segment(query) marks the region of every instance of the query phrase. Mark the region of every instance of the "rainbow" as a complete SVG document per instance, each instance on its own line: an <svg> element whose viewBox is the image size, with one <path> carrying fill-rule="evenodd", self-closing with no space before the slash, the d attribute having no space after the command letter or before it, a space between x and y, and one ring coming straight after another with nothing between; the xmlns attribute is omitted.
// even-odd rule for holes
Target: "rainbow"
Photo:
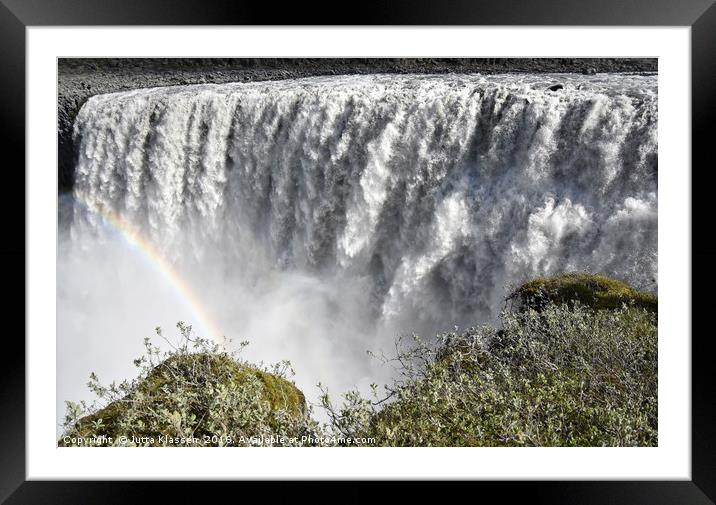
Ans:
<svg viewBox="0 0 716 505"><path fill-rule="evenodd" d="M201 336L219 341L222 334L203 305L200 298L190 285L163 254L141 234L139 230L119 214L107 206L99 204L92 204L79 198L75 194L74 201L80 204L92 213L101 217L103 221L119 234L132 248L143 256L168 282L191 309L194 318L210 334Z"/></svg>

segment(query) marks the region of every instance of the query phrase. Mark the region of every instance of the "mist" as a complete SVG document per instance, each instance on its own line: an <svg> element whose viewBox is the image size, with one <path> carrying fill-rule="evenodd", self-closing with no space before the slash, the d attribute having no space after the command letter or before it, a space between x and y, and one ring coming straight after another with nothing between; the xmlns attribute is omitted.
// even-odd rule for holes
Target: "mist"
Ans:
<svg viewBox="0 0 716 505"><path fill-rule="evenodd" d="M84 385L91 370L105 382L135 377L132 360L142 354L142 340L160 326L172 337L177 320L193 325L196 334L223 342L223 337L251 343L241 355L250 362L292 361L296 382L311 402L317 400L319 380L334 394L388 380L391 371L365 352L391 352L396 336L415 332L424 335L494 320L511 285L531 277L582 269L623 279L642 289L656 290L657 204L657 76L602 75L598 76L390 76L384 75L296 79L272 82L167 87L93 96L82 108L75 122L74 141L78 148L74 188L60 203L58 258L58 421L64 412L64 400L90 399ZM565 86L557 92L546 89L556 79ZM129 226L142 238L139 243L126 233Z"/></svg>

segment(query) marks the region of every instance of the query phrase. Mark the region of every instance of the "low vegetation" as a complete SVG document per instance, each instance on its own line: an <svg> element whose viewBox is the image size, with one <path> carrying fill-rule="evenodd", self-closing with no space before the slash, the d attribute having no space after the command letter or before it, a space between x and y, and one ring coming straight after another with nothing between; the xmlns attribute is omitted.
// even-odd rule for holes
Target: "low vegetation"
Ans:
<svg viewBox="0 0 716 505"><path fill-rule="evenodd" d="M403 446L657 446L657 296L639 292L624 283L588 274L568 274L553 278L537 279L515 289L500 317L500 326L473 327L463 332L446 333L426 341L417 336L398 339L393 355L377 357L398 369L395 380L367 397L356 391L346 392L337 406L324 389L319 407L325 410L329 421L319 426L300 392L287 378L291 367L284 362L269 372L249 365L190 334L192 329L179 324L184 344L163 356L147 341L147 357L135 361L141 371L139 380L103 388L93 375L89 387L105 402L103 407L69 403L62 445L78 445L89 437L106 441L103 445L366 445ZM127 443L133 434L152 440ZM173 444L161 435L189 442Z"/></svg>
<svg viewBox="0 0 716 505"><path fill-rule="evenodd" d="M343 404L336 409L325 396L324 403L331 413L332 427L346 436L374 438L377 445L394 446L648 446L657 444L657 349L656 320L654 314L641 308L623 308L612 311L594 311L586 307L549 304L539 313L532 309L518 313L503 312L501 330L490 327L472 328L465 332L439 335L437 343L426 343L416 337L400 343L396 355L386 360L397 363L401 376L387 388L389 400L383 404L365 399L355 392L346 396Z"/></svg>
<svg viewBox="0 0 716 505"><path fill-rule="evenodd" d="M156 446L179 445L189 446L262 445L300 445L300 437L315 432L302 392L286 378L290 371L289 363L282 362L269 372L238 360L237 353L227 353L214 344L192 336L191 327L178 323L182 340L165 353L145 339L146 355L134 361L140 372L135 381L103 386L95 375L91 375L88 387L98 396L98 402L91 406L68 402L64 433L58 445L133 445ZM157 327L157 335L163 338L161 330Z"/></svg>

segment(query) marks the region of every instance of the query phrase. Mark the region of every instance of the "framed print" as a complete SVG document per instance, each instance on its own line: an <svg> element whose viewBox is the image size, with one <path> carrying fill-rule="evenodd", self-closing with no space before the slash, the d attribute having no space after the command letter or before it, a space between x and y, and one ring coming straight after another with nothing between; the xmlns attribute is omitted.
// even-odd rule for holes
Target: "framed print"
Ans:
<svg viewBox="0 0 716 505"><path fill-rule="evenodd" d="M711 249L697 231L709 229L705 174L712 119L716 9L709 1L663 6L609 3L594 8L543 1L518 8L465 4L437 10L431 5L395 5L357 14L352 26L265 26L314 20L257 6L242 12L237 4L179 2L168 12L162 2L102 5L2 2L4 149L10 154L6 226L25 230L4 248L9 277L24 260L25 342L10 338L3 390L3 496L9 503L125 500L150 488L130 481L223 480L228 488L252 480L468 480L546 502L711 503L716 496L709 342L691 319L708 313L707 296L692 290L692 276L707 286ZM10 313L20 312L20 297L9 297ZM179 487L185 499L203 488Z"/></svg>

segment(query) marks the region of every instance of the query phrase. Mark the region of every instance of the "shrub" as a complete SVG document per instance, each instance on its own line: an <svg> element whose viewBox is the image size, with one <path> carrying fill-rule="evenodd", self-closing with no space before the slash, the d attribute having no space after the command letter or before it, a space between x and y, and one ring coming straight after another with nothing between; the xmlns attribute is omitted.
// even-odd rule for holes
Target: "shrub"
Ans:
<svg viewBox="0 0 716 505"><path fill-rule="evenodd" d="M570 306L550 303L543 306L542 311L506 312L502 314L503 329L473 328L461 334L453 333L443 334L430 346L414 335L409 345L402 344L391 361L399 367L400 377L387 387L387 397L382 401L365 399L356 392L346 395L344 403L336 409L326 394L322 402L330 414L334 431L346 436L375 438L377 444L387 446L652 446L657 444L657 327L655 314L645 309L625 306L613 311L594 311L576 302Z"/></svg>
<svg viewBox="0 0 716 505"><path fill-rule="evenodd" d="M618 309L624 304L645 309L655 313L658 311L658 301L655 294L638 291L627 284L623 282L600 275L576 272L563 274L557 276L537 278L518 287L507 297L508 301L516 302L519 310L530 308L541 310L547 303L552 302L559 304L569 304L577 302L585 306L598 310L611 309Z"/></svg>
<svg viewBox="0 0 716 505"><path fill-rule="evenodd" d="M394 356L379 358L396 369L397 377L385 387L386 394L380 399L377 384L368 399L356 391L345 392L341 405L335 407L323 386L321 404L328 416L329 424L319 425L312 417L303 395L288 379L290 365L284 361L270 370L252 366L191 333L191 328L179 323L181 342L163 354L146 339L146 355L134 361L141 372L136 380L103 387L93 373L88 385L101 401L91 406L69 402L60 445L290 445L474 446L653 446L657 444L657 298L605 277L582 274L569 274L549 279L537 279L520 287L510 296L520 298L519 310L503 310L500 327L486 326L442 334L427 342L415 335L397 340Z"/></svg>
<svg viewBox="0 0 716 505"><path fill-rule="evenodd" d="M176 445L300 445L300 437L316 430L308 415L304 396L285 376L290 369L288 363L281 363L271 372L244 363L205 340L192 337L191 328L179 322L182 340L171 352L163 353L145 339L146 355L136 360L135 365L141 369L139 379L118 385L102 386L94 373L90 378L89 387L105 406L69 403L60 445L78 445L88 443L95 445L148 445L153 446Z"/></svg>

